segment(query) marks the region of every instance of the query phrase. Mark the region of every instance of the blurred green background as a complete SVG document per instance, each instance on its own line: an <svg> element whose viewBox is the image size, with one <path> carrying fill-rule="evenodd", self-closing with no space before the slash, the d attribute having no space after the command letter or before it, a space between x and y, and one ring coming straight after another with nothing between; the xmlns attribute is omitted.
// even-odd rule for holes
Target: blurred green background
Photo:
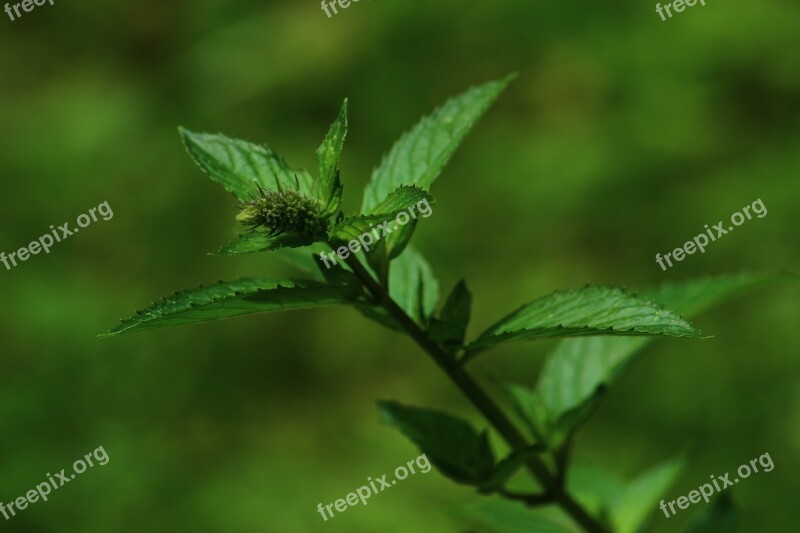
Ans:
<svg viewBox="0 0 800 533"><path fill-rule="evenodd" d="M0 531L453 532L471 528L457 509L484 499L432 472L416 476L324 523L316 504L332 502L419 454L400 434L378 422L375 399L439 407L480 421L459 394L412 342L366 320L353 310L333 308L266 315L100 340L94 336L174 289L247 275L292 276L291 268L269 254L227 259L206 255L236 234L234 199L202 174L185 154L176 132L177 125L267 142L293 165L315 169L314 151L345 95L350 98L350 129L342 162L346 212L357 210L368 175L394 140L423 114L469 86L519 70L520 76L473 131L434 186L435 213L418 227L416 241L447 291L464 276L475 298L471 336L520 304L557 288L608 282L633 288L710 273L796 268L800 161L800 5L780 0L707 2L662 23L651 2L437 2L361 1L328 20L317 1L94 1L49 3L13 22L0 16L0 250L9 253L106 200L114 215L0 276L0 501L9 501L102 444L111 460L0 525ZM790 532L796 527L800 432L797 283L756 292L700 317L695 323L714 338L700 342L659 340L630 370L577 440L576 460L632 477L657 463L686 452L689 466L668 495L673 498L768 451L776 467L735 487L742 531ZM665 253L760 197L769 211L665 273L654 262L656 252ZM553 341L510 345L475 364L479 375L495 372L531 382ZM678 531L700 508L695 506L668 521L653 511L655 531Z"/></svg>

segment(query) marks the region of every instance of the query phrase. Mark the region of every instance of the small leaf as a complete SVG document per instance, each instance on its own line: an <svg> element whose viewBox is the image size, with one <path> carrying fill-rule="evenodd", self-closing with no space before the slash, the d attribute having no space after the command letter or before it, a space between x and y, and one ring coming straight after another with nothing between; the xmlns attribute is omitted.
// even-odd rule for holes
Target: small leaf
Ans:
<svg viewBox="0 0 800 533"><path fill-rule="evenodd" d="M220 249L216 255L225 256L232 256L258 252L276 250L280 248L293 248L306 246L313 243L315 238L297 233L285 233L269 236L265 232L254 231L254 232L243 234Z"/></svg>
<svg viewBox="0 0 800 533"><path fill-rule="evenodd" d="M422 254L410 246L397 260L391 263L391 273L389 287L389 294L408 315L421 325L425 325L436 309L439 297L439 285L432 269Z"/></svg>
<svg viewBox="0 0 800 533"><path fill-rule="evenodd" d="M343 241L356 240L363 234L369 234L374 243L380 240L392 233L415 218L416 212L409 214L409 209L421 202L433 203L433 197L422 189L412 186L401 186L390 194L367 214L345 218L330 229L329 238ZM402 212L407 212L406 222L403 224L395 218ZM377 227L386 222L383 228Z"/></svg>
<svg viewBox="0 0 800 533"><path fill-rule="evenodd" d="M535 444L522 449L513 451L496 465L490 478L479 487L479 492L488 494L502 489L509 480L530 460L545 451L545 447L540 444Z"/></svg>
<svg viewBox="0 0 800 533"><path fill-rule="evenodd" d="M432 337L452 352L461 348L465 339L466 331L470 318L472 298L465 282L461 280L454 288L446 300L438 319L432 319L429 331Z"/></svg>
<svg viewBox="0 0 800 533"><path fill-rule="evenodd" d="M610 514L611 520L615 527L614 531L618 533L633 533L640 531L646 518L658 509L658 502L664 493L674 482L684 466L684 461L676 459L663 464L647 472L627 485L623 492L617 496L611 504Z"/></svg>
<svg viewBox="0 0 800 533"><path fill-rule="evenodd" d="M364 193L361 212L369 212L393 191L403 185L413 185L429 191L436 178L468 132L516 75L512 75L500 80L494 81L472 88L448 101L428 116L424 117L397 141L373 173ZM408 244L416 225L416 221L387 237L382 249L377 251L385 254L380 261L388 261L399 256Z"/></svg>
<svg viewBox="0 0 800 533"><path fill-rule="evenodd" d="M124 321L104 336L156 328L171 327L261 312L312 307L335 304L361 304L361 294L351 286L334 286L312 281L272 280L260 278L245 278L236 281L226 282L181 292L160 302Z"/></svg>
<svg viewBox="0 0 800 533"><path fill-rule="evenodd" d="M460 484L480 485L489 479L493 472L494 458L485 432L479 434L468 422L444 413L427 409L404 406L394 402L379 402L379 408L384 422L394 426L415 443L434 465L444 474Z"/></svg>
<svg viewBox="0 0 800 533"><path fill-rule="evenodd" d="M574 432L595 410L603 398L603 394L599 393L592 397L592 401L588 401L570 410L563 412L558 416L554 416L537 391L521 385L504 383L503 388L511 399L514 409L527 425L534 437L552 451L558 451Z"/></svg>
<svg viewBox="0 0 800 533"><path fill-rule="evenodd" d="M559 336L585 336L589 335L666 336L692 338L701 338L702 334L682 318L650 301L636 297L620 289L606 286L589 286L582 289L575 289L555 292L524 306L484 332L467 350L474 353L500 343L515 340Z"/></svg>
<svg viewBox="0 0 800 533"><path fill-rule="evenodd" d="M552 432L550 427L551 417L546 407L536 391L534 391L524 386L512 383L499 383L506 394L511 400L512 406L517 414L525 423L537 441L552 449L554 446L550 443L553 437Z"/></svg>
<svg viewBox="0 0 800 533"><path fill-rule="evenodd" d="M733 533L736 529L736 509L731 495L724 491L710 506L703 509L693 521L689 525L685 533Z"/></svg>
<svg viewBox="0 0 800 533"><path fill-rule="evenodd" d="M331 125L325 138L316 152L319 166L319 179L320 198L324 205L326 214L330 216L336 214L340 208L342 195L342 188L339 177L339 161L347 132L348 123L347 118L347 109L348 101L345 99L337 117Z"/></svg>
<svg viewBox="0 0 800 533"><path fill-rule="evenodd" d="M242 140L230 138L220 134L195 133L180 127L179 132L189 154L198 166L211 178L243 202L250 201L257 192L256 184L267 190L278 190L279 184L281 188L295 189L299 183L299 191L310 198L319 198L316 194L314 180L307 171L291 169L282 158L265 145L258 145Z"/></svg>

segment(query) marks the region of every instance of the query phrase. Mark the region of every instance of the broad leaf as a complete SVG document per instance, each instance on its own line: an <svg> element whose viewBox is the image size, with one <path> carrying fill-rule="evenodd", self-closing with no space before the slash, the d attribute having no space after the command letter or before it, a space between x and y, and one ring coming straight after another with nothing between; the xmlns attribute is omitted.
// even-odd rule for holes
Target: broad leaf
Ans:
<svg viewBox="0 0 800 533"><path fill-rule="evenodd" d="M630 361L632 357L653 340L649 337L628 338L624 337L588 337L562 340L545 362L536 389L547 410L556 422L568 413L580 408L587 402L595 402L597 392L611 385ZM644 292L643 296L690 316L730 298L760 287L791 279L788 275L763 273L729 275L675 283L669 283Z"/></svg>
<svg viewBox="0 0 800 533"><path fill-rule="evenodd" d="M465 339L466 331L470 318L472 297L463 279L455 286L445 302L440 315L438 319L432 319L429 331L432 337L452 352L461 348Z"/></svg>
<svg viewBox="0 0 800 533"><path fill-rule="evenodd" d="M588 286L590 287L555 292L524 306L484 332L467 350L474 353L506 341L558 336L616 335L632 336L666 336L690 338L701 338L701 333L677 315L646 299L639 298L620 289L606 286Z"/></svg>
<svg viewBox="0 0 800 533"><path fill-rule="evenodd" d="M394 190L403 185L415 185L428 191L442 169L471 128L502 92L515 75L494 81L472 88L448 101L428 116L424 117L398 140L373 173L364 193L361 212L369 212ZM412 236L415 224L411 223L387 238L382 251L386 260L398 257Z"/></svg>
<svg viewBox="0 0 800 533"><path fill-rule="evenodd" d="M325 138L316 153L319 167L319 194L325 208L326 215L333 215L338 211L341 204L342 188L339 177L339 162L347 131L347 99L345 99L337 117L331 125Z"/></svg>
<svg viewBox="0 0 800 533"><path fill-rule="evenodd" d="M393 402L379 402L379 408L384 422L394 426L415 443L437 468L444 474L460 484L480 485L490 479L493 472L494 458L485 432L479 433L466 421L440 412L422 408L409 407Z"/></svg>
<svg viewBox="0 0 800 533"><path fill-rule="evenodd" d="M265 145L258 145L242 140L230 138L220 134L195 133L183 128L179 128L180 135L189 154L198 166L213 180L217 182L243 202L250 201L257 192L256 184L267 190L275 190L287 188L296 189L307 196L320 199L316 193L314 180L307 171L291 169L282 158Z"/></svg>
<svg viewBox="0 0 800 533"><path fill-rule="evenodd" d="M615 498L611 505L610 518L615 527L615 533L635 533L641 530L645 519L658 510L658 503L664 493L674 482L684 466L684 462L680 460L674 460L663 464L647 472L627 485L623 491Z"/></svg>
<svg viewBox="0 0 800 533"><path fill-rule="evenodd" d="M223 256L232 256L264 251L276 250L280 248L293 248L306 246L314 242L315 238L304 235L295 233L286 233L269 236L265 232L256 231L243 234L220 249L216 254Z"/></svg>
<svg viewBox="0 0 800 533"><path fill-rule="evenodd" d="M122 322L105 336L150 329L178 326L254 313L337 304L357 304L362 302L360 292L349 286L336 286L310 281L271 280L260 278L246 278L179 292Z"/></svg>

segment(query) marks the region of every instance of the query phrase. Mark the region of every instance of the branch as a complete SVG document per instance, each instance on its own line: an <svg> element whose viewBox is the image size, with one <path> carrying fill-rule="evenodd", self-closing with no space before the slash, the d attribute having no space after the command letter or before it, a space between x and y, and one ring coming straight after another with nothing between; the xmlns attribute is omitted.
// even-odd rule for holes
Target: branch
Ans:
<svg viewBox="0 0 800 533"><path fill-rule="evenodd" d="M467 397L514 450L521 450L529 446L526 438L506 415L481 387L466 371L452 355L446 352L412 319L396 303L383 288L374 279L355 256L351 256L345 261L357 277L378 302L434 361ZM527 468L539 482L553 501L557 503L578 523L590 533L605 533L609 530L593 517L562 488L548 466L539 457L532 457L527 463Z"/></svg>

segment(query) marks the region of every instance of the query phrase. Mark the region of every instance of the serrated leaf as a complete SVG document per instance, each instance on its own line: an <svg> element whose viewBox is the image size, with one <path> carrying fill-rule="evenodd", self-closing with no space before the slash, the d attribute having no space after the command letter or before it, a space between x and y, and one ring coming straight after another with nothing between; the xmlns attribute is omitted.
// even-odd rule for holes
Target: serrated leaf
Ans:
<svg viewBox="0 0 800 533"><path fill-rule="evenodd" d="M488 494L502 489L509 480L530 460L536 457L546 450L542 444L535 444L522 449L513 451L504 459L498 462L488 480L479 487L479 492Z"/></svg>
<svg viewBox="0 0 800 533"><path fill-rule="evenodd" d="M546 358L536 389L547 409L556 422L560 420L568 413L580 408L587 402L594 402L598 391L608 387L614 382L636 354L654 339L650 337L586 337L562 340L553 353ZM784 274L759 273L730 275L667 284L645 291L642 296L688 315L693 315L725 300L764 286L794 278ZM562 427L569 425L561 421Z"/></svg>
<svg viewBox="0 0 800 533"><path fill-rule="evenodd" d="M708 507L704 508L690 524L685 533L733 533L736 529L736 510L731 494L724 492Z"/></svg>
<svg viewBox="0 0 800 533"><path fill-rule="evenodd" d="M272 280L261 278L245 278L176 293L130 318L103 336L109 336L136 331L177 326L255 313L338 304L361 304L361 294L351 286L335 286L312 281L294 280Z"/></svg>
<svg viewBox="0 0 800 533"><path fill-rule="evenodd" d="M557 291L522 307L490 328L468 347L469 352L475 353L503 342L535 338L559 336L614 335L627 336L665 336L689 338L701 338L702 334L679 316L646 299L639 298L620 289L606 286L590 286L582 289Z"/></svg>
<svg viewBox="0 0 800 533"><path fill-rule="evenodd" d="M675 459L652 469L631 482L624 489L612 502L610 508L610 517L616 533L635 533L640 530L646 518L658 510L658 502L664 493L674 482L684 467L683 460Z"/></svg>
<svg viewBox="0 0 800 533"><path fill-rule="evenodd" d="M487 481L493 473L494 458L485 432L479 434L468 422L450 415L429 409L404 406L395 402L379 402L379 408L383 421L395 427L416 444L434 465L445 475L459 483L474 485L479 485Z"/></svg>
<svg viewBox="0 0 800 533"><path fill-rule="evenodd" d="M436 178L471 128L502 92L515 75L511 75L501 80L494 81L472 88L448 101L429 115L424 117L410 130L401 136L373 173L364 193L361 212L368 212L394 190L403 185L415 185L428 191ZM412 236L416 224L409 224L388 238L384 245L385 261L392 260L400 255Z"/></svg>
<svg viewBox="0 0 800 533"><path fill-rule="evenodd" d="M217 255L226 256L232 256L258 252L276 250L280 248L293 248L306 246L313 243L315 238L296 233L284 233L270 236L263 232L255 231L253 232L240 235L234 240L222 247L217 253Z"/></svg>
<svg viewBox="0 0 800 533"><path fill-rule="evenodd" d="M422 254L410 245L407 250L396 260L391 265L391 271L389 287L389 294L395 301L407 314L421 325L425 325L436 309L439 297L439 285L432 269Z"/></svg>
<svg viewBox="0 0 800 533"><path fill-rule="evenodd" d="M266 190L278 190L278 182L281 188L295 189L299 185L299 191L309 197L320 198L316 193L314 180L308 172L302 169L291 169L282 158L265 145L259 145L238 139L230 138L221 134L196 133L183 128L179 128L180 135L189 154L198 166L211 178L243 202L250 201L257 192L256 183Z"/></svg>
<svg viewBox="0 0 800 533"><path fill-rule="evenodd" d="M466 331L470 318L472 298L464 280L460 280L455 286L445 302L438 319L432 319L429 332L434 339L445 346L448 350L453 351L461 348L465 339Z"/></svg>
<svg viewBox="0 0 800 533"><path fill-rule="evenodd" d="M319 187L321 199L325 208L325 214L334 215L340 209L342 194L342 188L339 177L339 161L344 144L348 126L347 117L347 109L348 101L345 99L337 117L331 125L321 145L317 150L317 156L320 176Z"/></svg>
<svg viewBox="0 0 800 533"><path fill-rule="evenodd" d="M402 185L414 185L428 190L450 157L471 128L511 81L512 75L502 80L494 81L472 88L448 101L428 116L424 117L409 131L400 138L385 157L379 167L373 171L370 181L365 190L362 206L362 212L369 212L389 194Z"/></svg>
<svg viewBox="0 0 800 533"><path fill-rule="evenodd" d="M395 218L401 213L406 212L407 215L405 225L416 218L416 212L409 214L409 209L422 202L433 203L433 197L425 191L417 187L411 186L401 186L390 194L367 214L345 218L330 229L329 234L330 239L343 241L356 240L363 234L369 234L376 242L390 235L404 225ZM383 229L377 226L386 222Z"/></svg>

